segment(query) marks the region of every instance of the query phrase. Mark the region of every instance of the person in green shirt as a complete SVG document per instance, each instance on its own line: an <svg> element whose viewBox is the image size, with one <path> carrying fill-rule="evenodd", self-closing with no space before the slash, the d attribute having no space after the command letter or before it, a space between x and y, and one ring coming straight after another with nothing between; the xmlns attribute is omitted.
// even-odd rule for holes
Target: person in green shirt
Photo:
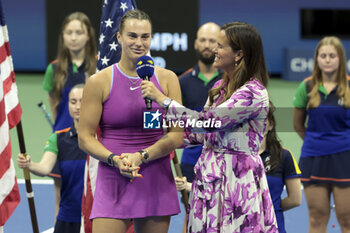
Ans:
<svg viewBox="0 0 350 233"><path fill-rule="evenodd" d="M67 16L63 21L61 33L59 34L58 51L56 59L48 65L45 74L43 84L43 89L48 92L50 107L54 122L53 131L61 130L71 126L73 122L68 109L68 94L73 86L77 84L84 83L88 77L95 73L96 69L96 63L97 45L95 36L95 32L87 15L81 12L74 12ZM59 207L60 195L60 172L58 167L56 164L49 175L54 178L56 197L56 215Z"/></svg>

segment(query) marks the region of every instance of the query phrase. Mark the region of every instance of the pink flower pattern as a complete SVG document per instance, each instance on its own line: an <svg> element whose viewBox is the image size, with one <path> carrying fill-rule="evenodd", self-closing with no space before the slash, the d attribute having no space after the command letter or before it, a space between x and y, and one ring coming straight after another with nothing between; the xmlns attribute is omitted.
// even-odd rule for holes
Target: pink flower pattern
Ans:
<svg viewBox="0 0 350 233"><path fill-rule="evenodd" d="M193 182L190 198L188 221L188 233L234 233L242 232L263 233L267 232L274 233L278 231L275 215L262 162L258 152L266 125L266 120L268 109L268 93L264 86L253 77L250 81L234 92L228 100L218 105L225 91L221 89L221 94L210 107L205 107L202 112L196 112L185 108L174 100L171 104L168 113L168 119L172 121L193 119L202 120L221 120L221 127L206 128L185 128L185 144L204 144L203 151L194 169L196 176ZM218 81L214 87L220 86L222 81Z"/></svg>

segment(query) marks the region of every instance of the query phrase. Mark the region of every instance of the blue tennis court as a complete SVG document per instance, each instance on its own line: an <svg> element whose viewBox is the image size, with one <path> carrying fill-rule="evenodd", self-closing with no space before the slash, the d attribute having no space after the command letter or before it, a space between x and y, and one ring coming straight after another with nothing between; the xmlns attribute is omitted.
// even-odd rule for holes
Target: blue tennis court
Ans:
<svg viewBox="0 0 350 233"><path fill-rule="evenodd" d="M47 94L41 91L42 75L34 74L16 75L19 92L19 96L23 111L22 121L27 153L31 155L33 161L39 161L42 155L45 142L51 133L50 127L37 104L42 101L48 107ZM302 142L293 129L292 122L292 100L299 82L290 82L279 79L271 79L268 87L269 95L277 108L276 115L278 136L280 137L283 146L291 150L297 162L299 159ZM54 188L51 180L32 175L35 197L36 210L40 232L52 232L52 228L54 224L54 213L55 207L54 192ZM29 209L24 184L20 182L19 186L22 200L14 213L4 227L5 233L28 233L32 231ZM303 196L302 205L285 213L286 231L292 233L302 233L307 232L308 226L308 216L306 203ZM182 205L182 213L172 218L169 233L180 233L182 230L182 225L184 217L184 210ZM11 136L13 159L16 160L19 150L16 131L11 129ZM331 215L328 227L328 232L340 232L340 228L336 220L335 213L333 209ZM23 171L15 165L17 178L23 178Z"/></svg>
<svg viewBox="0 0 350 233"><path fill-rule="evenodd" d="M55 203L54 196L54 188L51 180L39 181L41 184L36 183L33 179L33 188L35 195L35 203L40 233L48 233L53 232ZM22 179L19 185L21 196L21 202L9 220L5 225L4 230L5 233L32 233L32 227L30 217L28 204L26 196L25 186ZM308 229L308 218L306 202L303 195L302 205L285 213L286 230L290 233L306 233ZM184 217L184 208L181 203L181 213L171 218L169 233L182 233L182 225ZM328 226L328 233L336 232L340 232L340 228L336 220L335 213L333 209L331 215ZM286 195L285 190L283 195Z"/></svg>

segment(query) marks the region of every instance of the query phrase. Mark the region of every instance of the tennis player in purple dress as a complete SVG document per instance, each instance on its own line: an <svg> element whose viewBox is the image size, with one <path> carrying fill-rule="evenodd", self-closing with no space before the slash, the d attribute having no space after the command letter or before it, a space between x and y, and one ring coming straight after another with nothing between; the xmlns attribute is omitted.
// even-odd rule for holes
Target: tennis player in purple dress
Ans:
<svg viewBox="0 0 350 233"><path fill-rule="evenodd" d="M167 233L170 221L170 216L180 213L179 202L170 163L169 153L177 147L183 144L183 129L170 128L169 132L164 135L162 129L154 130L143 129L143 112L147 111L140 87L142 79L138 77L136 70L136 60L149 52L152 30L149 16L141 10L131 10L126 13L121 20L117 38L122 48L121 60L90 77L86 84L82 101L79 140L80 147L91 155L100 160L98 170L94 200L90 218L93 219L93 233L124 233L132 218L136 233ZM181 101L180 87L177 76L172 72L163 68L155 67L154 74L151 78L151 82L163 93L171 98ZM153 103L153 107L150 111L160 113L164 112L159 104ZM102 141L98 141L95 136L98 126L100 127Z"/></svg>

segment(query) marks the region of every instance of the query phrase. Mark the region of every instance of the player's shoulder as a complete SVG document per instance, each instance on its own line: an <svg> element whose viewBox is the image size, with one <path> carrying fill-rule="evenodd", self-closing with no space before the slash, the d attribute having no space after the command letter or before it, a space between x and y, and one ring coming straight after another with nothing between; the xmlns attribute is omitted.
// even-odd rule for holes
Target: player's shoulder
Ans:
<svg viewBox="0 0 350 233"><path fill-rule="evenodd" d="M172 71L171 70L156 66L155 67L155 73L157 76L157 77L161 79L165 79L170 80L176 78L177 80L177 75Z"/></svg>
<svg viewBox="0 0 350 233"><path fill-rule="evenodd" d="M105 83L106 80L110 80L111 79L112 71L112 66L109 66L97 72L88 78L87 82L95 84L101 84Z"/></svg>

